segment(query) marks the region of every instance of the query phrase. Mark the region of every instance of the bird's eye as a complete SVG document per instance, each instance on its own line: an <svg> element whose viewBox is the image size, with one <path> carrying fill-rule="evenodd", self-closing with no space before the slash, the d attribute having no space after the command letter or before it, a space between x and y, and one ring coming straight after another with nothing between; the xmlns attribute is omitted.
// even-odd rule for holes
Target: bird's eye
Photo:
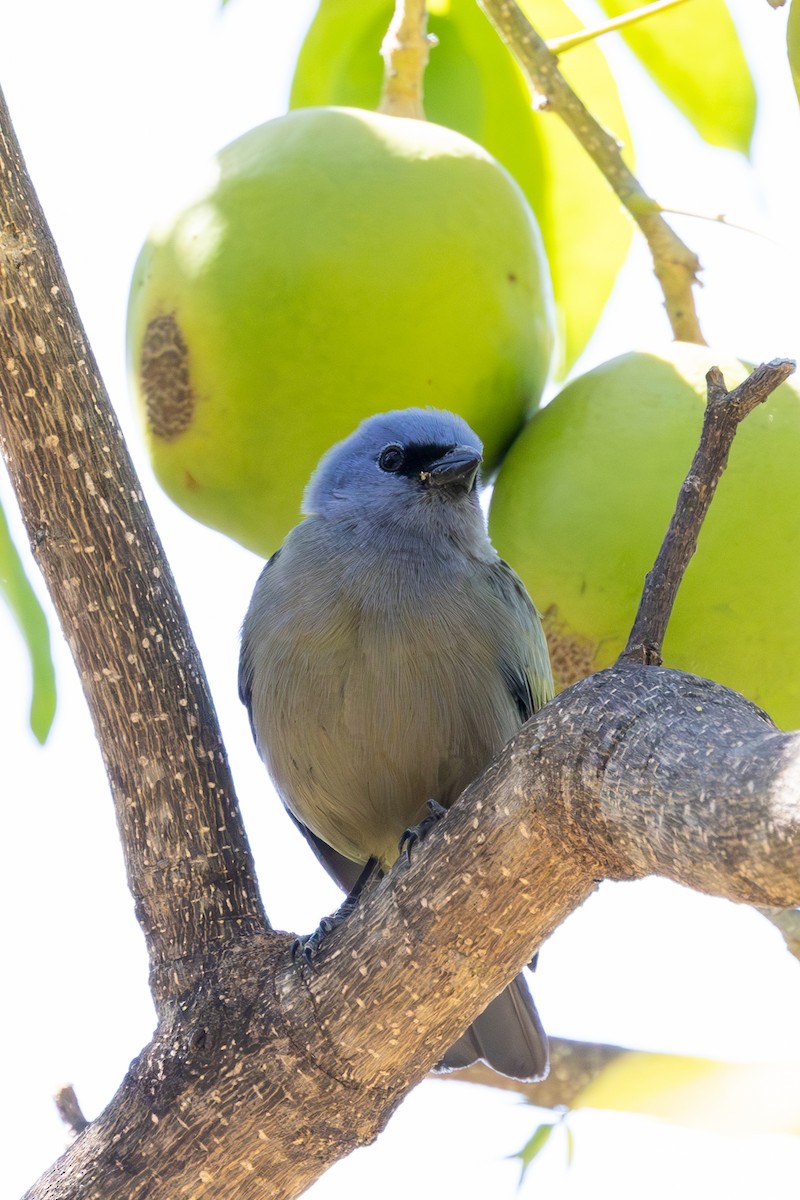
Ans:
<svg viewBox="0 0 800 1200"><path fill-rule="evenodd" d="M404 463L404 454L401 446L395 445L388 445L381 453L378 460L378 464L381 469L388 472L396 472L400 470Z"/></svg>

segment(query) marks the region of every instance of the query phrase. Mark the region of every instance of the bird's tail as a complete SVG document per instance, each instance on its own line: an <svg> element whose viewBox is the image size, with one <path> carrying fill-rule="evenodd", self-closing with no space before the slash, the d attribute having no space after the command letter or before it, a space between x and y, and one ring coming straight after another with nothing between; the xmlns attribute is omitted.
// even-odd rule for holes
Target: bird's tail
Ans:
<svg viewBox="0 0 800 1200"><path fill-rule="evenodd" d="M444 1056L437 1070L454 1070L468 1066L481 1059L500 1074L518 1080L535 1081L546 1077L549 1067L549 1058L547 1038L526 982L520 973L504 991L497 996Z"/></svg>

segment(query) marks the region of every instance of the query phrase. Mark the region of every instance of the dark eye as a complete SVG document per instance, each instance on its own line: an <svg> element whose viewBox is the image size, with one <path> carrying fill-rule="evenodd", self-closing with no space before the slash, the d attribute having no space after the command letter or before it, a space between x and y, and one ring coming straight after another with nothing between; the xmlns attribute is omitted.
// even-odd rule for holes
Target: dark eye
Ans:
<svg viewBox="0 0 800 1200"><path fill-rule="evenodd" d="M381 453L378 460L378 464L381 469L388 472L396 472L401 469L405 461L402 447L393 444L386 447Z"/></svg>

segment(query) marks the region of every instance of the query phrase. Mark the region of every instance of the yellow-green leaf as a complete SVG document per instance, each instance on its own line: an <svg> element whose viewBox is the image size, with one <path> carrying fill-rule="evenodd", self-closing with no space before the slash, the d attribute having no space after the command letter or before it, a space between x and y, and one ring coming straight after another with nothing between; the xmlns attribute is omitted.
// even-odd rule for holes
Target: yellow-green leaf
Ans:
<svg viewBox="0 0 800 1200"><path fill-rule="evenodd" d="M429 5L429 29L436 39L425 77L425 108L428 119L454 129L484 146L513 174L536 210L543 190L541 155L528 90L507 51L474 0L440 0ZM393 12L393 0L323 0L301 49L291 90L290 107L331 104L351 105L375 110L380 102L383 69L379 49Z"/></svg>
<svg viewBox="0 0 800 1200"><path fill-rule="evenodd" d="M557 307L565 334L565 351L558 375L565 375L585 346L605 306L630 245L634 225L596 166L559 117L550 112L535 113L542 140L544 165L548 182L544 205L537 212L551 268ZM593 116L621 142L628 165L634 166L630 135L615 80L600 48L591 41L572 50L560 64L563 74ZM522 0L521 6L539 33L546 39L572 33L583 25L562 0Z"/></svg>
<svg viewBox="0 0 800 1200"><path fill-rule="evenodd" d="M781 1133L800 1134L800 1064L784 1063L736 1064L700 1058L630 1051L620 1055L580 1094L572 1107L620 1110L655 1116L679 1124L725 1133Z"/></svg>
<svg viewBox="0 0 800 1200"><path fill-rule="evenodd" d="M725 0L689 0L684 3L624 28L621 34L653 79L678 110L693 124L699 134L710 144L749 153L756 115L756 94L747 61ZM643 6L643 0L598 0L609 16L617 16Z"/></svg>
<svg viewBox="0 0 800 1200"><path fill-rule="evenodd" d="M800 101L800 5L797 0L793 0L789 10L787 26L787 47L789 63L796 92Z"/></svg>
<svg viewBox="0 0 800 1200"><path fill-rule="evenodd" d="M531 1137L517 1154L512 1156L521 1160L521 1170L519 1183L521 1184L531 1164L540 1153L549 1140L556 1126L556 1123L543 1123L538 1126Z"/></svg>
<svg viewBox="0 0 800 1200"><path fill-rule="evenodd" d="M55 677L50 650L49 634L46 617L25 573L21 559L11 538L5 515L0 507L0 588L14 616L26 642L30 657L32 673L32 695L29 718L32 731L41 743L45 741L53 722L56 700ZM5 687L15 682L5 678Z"/></svg>
<svg viewBox="0 0 800 1200"><path fill-rule="evenodd" d="M559 374L567 370L579 355L597 324L629 246L632 228L609 188L586 155L554 115L534 112L529 88L516 63L474 0L433 0L429 5L429 30L436 37L425 78L425 107L428 118L465 134L488 149L518 180L538 218L551 269L563 340ZM299 56L291 96L291 105L342 104L375 109L379 102L382 79L380 46L393 10L392 0L322 0ZM573 53L570 74L590 106L625 142L629 138L613 77L598 47L591 45ZM561 0L542 0L531 13L545 36L579 26Z"/></svg>
<svg viewBox="0 0 800 1200"><path fill-rule="evenodd" d="M332 104L376 109L380 99L382 76L381 43L393 11L393 5L385 0L322 0L302 45L295 69L290 96L290 108Z"/></svg>

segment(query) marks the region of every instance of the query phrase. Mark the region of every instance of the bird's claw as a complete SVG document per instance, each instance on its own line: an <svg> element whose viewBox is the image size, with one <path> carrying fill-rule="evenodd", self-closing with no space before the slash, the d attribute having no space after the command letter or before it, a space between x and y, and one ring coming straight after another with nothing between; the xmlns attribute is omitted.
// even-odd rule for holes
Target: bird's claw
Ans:
<svg viewBox="0 0 800 1200"><path fill-rule="evenodd" d="M410 863L412 849L425 838L432 827L447 813L447 809L435 799L428 799L427 804L428 815L417 824L406 829L400 838L398 850L400 855L405 858L406 863Z"/></svg>
<svg viewBox="0 0 800 1200"><path fill-rule="evenodd" d="M327 916L322 917L316 930L312 933L296 939L291 948L292 959L296 961L300 952L306 964L310 965L318 952L325 938L343 923L356 907L360 896L365 887L373 877L377 869L376 859L370 859L356 883L335 912Z"/></svg>
<svg viewBox="0 0 800 1200"><path fill-rule="evenodd" d="M296 939L292 945L291 952L293 960L297 959L298 954L301 954L306 963L310 965L318 952L325 937L342 923L348 913L338 910L334 914L322 918L316 930L312 933Z"/></svg>

